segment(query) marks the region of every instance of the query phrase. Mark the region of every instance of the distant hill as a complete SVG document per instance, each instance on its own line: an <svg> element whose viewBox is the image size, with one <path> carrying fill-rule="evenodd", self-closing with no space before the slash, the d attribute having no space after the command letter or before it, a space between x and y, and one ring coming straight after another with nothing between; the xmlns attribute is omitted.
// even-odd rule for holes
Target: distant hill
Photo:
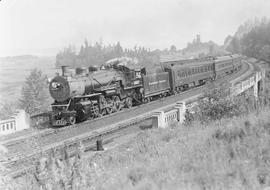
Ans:
<svg viewBox="0 0 270 190"><path fill-rule="evenodd" d="M30 61L35 60L39 57L31 55L19 55L17 56L13 56L1 57L0 60L2 62L19 62Z"/></svg>
<svg viewBox="0 0 270 190"><path fill-rule="evenodd" d="M18 55L16 56L11 56L1 57L1 59L11 59L9 60L16 59L31 59L38 58L38 56L30 55Z"/></svg>
<svg viewBox="0 0 270 190"><path fill-rule="evenodd" d="M17 64L26 63L33 64L37 63L38 64L43 64L49 62L49 63L53 61L54 62L55 62L55 58L54 56L48 57L50 56L44 56L26 55L17 55L19 56L14 56L0 57L0 63L6 64L10 63Z"/></svg>

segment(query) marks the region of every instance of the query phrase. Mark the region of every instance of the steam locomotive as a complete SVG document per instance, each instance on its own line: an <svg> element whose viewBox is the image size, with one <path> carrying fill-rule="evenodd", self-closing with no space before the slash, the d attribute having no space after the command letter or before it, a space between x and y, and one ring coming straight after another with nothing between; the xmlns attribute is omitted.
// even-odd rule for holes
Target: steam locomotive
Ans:
<svg viewBox="0 0 270 190"><path fill-rule="evenodd" d="M180 60L165 61L160 63L161 71L152 73L147 73L145 68L140 66L132 58L119 58L113 59L107 62L98 69L93 67L85 68L77 68L74 73L67 66L62 66L62 75L55 76L50 82L49 87L50 94L54 100L50 117L52 126L63 126L72 124L89 119L100 117L104 115L119 111L123 108L130 108L135 105L146 103L156 98L182 92L192 86L197 86L224 76L236 71L241 68L241 63L242 57L236 54L219 57L209 57L200 59Z"/></svg>

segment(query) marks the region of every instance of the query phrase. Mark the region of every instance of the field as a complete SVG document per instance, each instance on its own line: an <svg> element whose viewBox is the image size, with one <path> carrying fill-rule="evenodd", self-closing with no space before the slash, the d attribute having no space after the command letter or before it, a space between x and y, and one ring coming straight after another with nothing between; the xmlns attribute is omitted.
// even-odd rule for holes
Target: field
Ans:
<svg viewBox="0 0 270 190"><path fill-rule="evenodd" d="M20 97L21 91L21 89L27 76L29 75L31 70L35 68L39 69L45 74L49 77L52 77L57 71L54 67L55 62L55 58L53 57L43 57L25 56L21 56L19 57L12 57L0 58L0 103L17 101Z"/></svg>

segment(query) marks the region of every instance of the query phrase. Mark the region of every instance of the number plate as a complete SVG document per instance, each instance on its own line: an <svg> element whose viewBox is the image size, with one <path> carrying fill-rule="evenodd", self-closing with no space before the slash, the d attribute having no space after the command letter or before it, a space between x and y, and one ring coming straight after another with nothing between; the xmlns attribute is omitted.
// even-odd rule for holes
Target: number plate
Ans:
<svg viewBox="0 0 270 190"><path fill-rule="evenodd" d="M62 126L67 124L68 123L64 120L56 120L53 125L56 126Z"/></svg>
<svg viewBox="0 0 270 190"><path fill-rule="evenodd" d="M137 80L138 81L134 81L134 85L137 85L141 82Z"/></svg>

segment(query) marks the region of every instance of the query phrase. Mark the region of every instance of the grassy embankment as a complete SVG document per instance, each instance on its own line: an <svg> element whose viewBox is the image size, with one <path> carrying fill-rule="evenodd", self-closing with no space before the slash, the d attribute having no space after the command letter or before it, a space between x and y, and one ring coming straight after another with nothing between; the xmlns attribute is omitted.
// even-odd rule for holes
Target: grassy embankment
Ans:
<svg viewBox="0 0 270 190"><path fill-rule="evenodd" d="M89 158L78 155L75 159L68 159L62 162L53 158L49 160L43 160L35 177L29 176L14 185L19 189L35 189L39 188L48 189L54 187L53 189L163 189L259 189L270 185L270 116L270 109L266 108L243 116L231 119L223 119L217 122L213 122L207 125L202 125L195 123L191 126L174 126L165 130L163 129L154 129L143 131L135 138L130 140L130 142L102 153L97 153Z"/></svg>

